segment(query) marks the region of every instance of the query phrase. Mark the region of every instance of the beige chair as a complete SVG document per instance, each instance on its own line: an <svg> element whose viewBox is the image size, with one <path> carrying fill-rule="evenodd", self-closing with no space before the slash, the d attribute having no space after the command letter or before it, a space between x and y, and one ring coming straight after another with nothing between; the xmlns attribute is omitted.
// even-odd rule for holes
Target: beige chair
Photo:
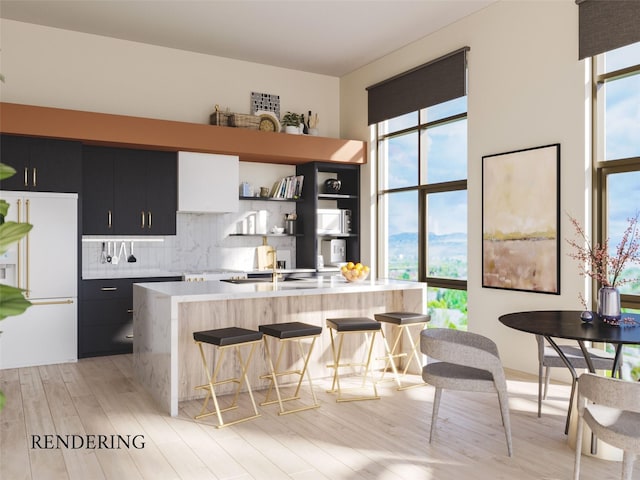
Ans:
<svg viewBox="0 0 640 480"><path fill-rule="evenodd" d="M436 388L433 404L433 409L429 441L431 443L436 424L442 389L484 392L497 392L502 420L505 432L509 457L513 455L506 381L503 369L496 345L493 341L483 336L469 332L446 329L424 329L420 335L420 347L423 354L428 356L428 364L422 368L422 379Z"/></svg>
<svg viewBox="0 0 640 480"><path fill-rule="evenodd" d="M546 344L542 335L536 335L536 339L538 347L539 369L538 396L538 417L541 417L541 410L542 400L546 400L550 377L550 368L554 368L558 367L567 368L567 367L554 348ZM571 412L570 406L573 405L577 379L577 375L574 369L587 369L588 367L582 351L578 346L562 345L558 346L572 366L574 370L569 369L572 376L572 384L565 427L565 434L567 434L569 428ZM599 349L587 348L595 370L609 370L613 367L614 355ZM542 387L543 383L543 367L544 369L544 392Z"/></svg>
<svg viewBox="0 0 640 480"><path fill-rule="evenodd" d="M600 376L586 372L580 376L578 382L578 411L579 417L577 432L574 474L574 480L579 480L583 428L586 423L600 440L624 451L622 473L622 480L632 480L634 461L636 457L640 452L640 383Z"/></svg>

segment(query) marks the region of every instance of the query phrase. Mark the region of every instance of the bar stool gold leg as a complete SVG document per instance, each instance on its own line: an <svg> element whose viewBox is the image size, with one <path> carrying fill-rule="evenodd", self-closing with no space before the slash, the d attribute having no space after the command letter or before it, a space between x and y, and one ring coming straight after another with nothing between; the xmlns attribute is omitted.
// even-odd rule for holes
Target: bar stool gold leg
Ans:
<svg viewBox="0 0 640 480"><path fill-rule="evenodd" d="M400 377L406 375L411 364L415 361L418 369L422 368L421 361L418 352L418 346L410 332L410 327L420 325L417 323L402 325L391 325L399 330L391 349L388 349L388 344L386 344L387 348L386 362L380 378L377 382L383 382L385 374L390 365L392 369L399 391L426 385L426 383L422 382L417 384L409 385L401 385ZM401 340L405 333L410 346L409 353L404 352L400 353L396 353ZM407 361L401 373L398 372L394 359L406 357ZM423 329L426 327L426 322L421 324Z"/></svg>
<svg viewBox="0 0 640 480"><path fill-rule="evenodd" d="M221 428L243 422L260 416L253 395L247 375L247 370L259 340L223 347L218 347L219 353L218 359L212 375L211 375L201 342L195 341L199 348L208 382L208 384L201 385L194 387L197 389L204 389L206 394L200 414L196 415L195 418L199 419L213 415L217 415L218 423L215 428ZM225 423L222 417L222 413L238 408L238 402L239 396L243 383L246 383L249 396L253 407L254 415L246 417L230 422ZM241 369L240 377L226 379L219 381L217 379L227 349L233 347L236 353ZM226 384L227 383L237 383L231 405L225 408L220 408L219 402L215 390L215 386ZM250 352L245 362L239 346L251 344ZM211 398L213 400L215 411L208 410L208 403Z"/></svg>
<svg viewBox="0 0 640 480"><path fill-rule="evenodd" d="M381 328L381 332L384 343L386 354L383 358L386 359L382 374L378 382L383 382L385 374L390 365L394 376L394 378L399 388L403 387L402 386L394 359L407 355L404 353L396 354L392 353L395 352L399 344L402 335L402 331L400 331L395 340L392 348L390 349L386 336L383 330Z"/></svg>
<svg viewBox="0 0 640 480"><path fill-rule="evenodd" d="M337 391L338 395L337 402L345 402L378 399L380 398L377 391L376 383L370 374L370 365L377 331L367 332L369 331L359 331L335 332L335 335L339 336L338 348L336 353L334 334L333 329L329 327L334 364L327 365L328 368L334 368L334 372L332 386L328 393L334 393ZM366 386L366 380L369 375L373 390L374 396L364 396L349 398L344 398L340 383L339 368L346 367L353 367L355 366L364 367L362 387ZM366 359L359 363L339 363L342 354L344 335L347 333L365 334L366 341L369 345L366 354Z"/></svg>
<svg viewBox="0 0 640 480"><path fill-rule="evenodd" d="M261 376L270 380L270 384L264 401L259 405L263 406L278 403L280 408L279 415L283 415L302 411L320 407L315 394L311 377L307 367L318 335L312 336L298 337L287 339L279 339L280 343L275 365L273 364L267 336L263 337L268 364L271 373ZM285 371L279 371L282 355L286 345L294 340L297 345L300 356L304 360L302 369ZM284 402L301 399L299 394L305 375L307 379L310 387L313 400L313 404L304 406L298 408L287 410L284 407ZM277 378L278 376L293 375L299 375L299 377L294 394L290 397L282 398ZM301 340L307 338L313 338L308 351L305 355ZM276 392L277 400L270 400L270 395L274 388Z"/></svg>

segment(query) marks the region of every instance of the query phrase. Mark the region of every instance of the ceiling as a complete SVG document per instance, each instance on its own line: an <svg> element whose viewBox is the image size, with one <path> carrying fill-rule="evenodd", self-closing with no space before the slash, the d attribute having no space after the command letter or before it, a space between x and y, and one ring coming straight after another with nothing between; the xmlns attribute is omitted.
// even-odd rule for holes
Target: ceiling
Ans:
<svg viewBox="0 0 640 480"><path fill-rule="evenodd" d="M122 39L303 71L340 77L487 6L495 0L292 0L284 1L262 0L45 0L0 0L0 17L13 20Z"/></svg>

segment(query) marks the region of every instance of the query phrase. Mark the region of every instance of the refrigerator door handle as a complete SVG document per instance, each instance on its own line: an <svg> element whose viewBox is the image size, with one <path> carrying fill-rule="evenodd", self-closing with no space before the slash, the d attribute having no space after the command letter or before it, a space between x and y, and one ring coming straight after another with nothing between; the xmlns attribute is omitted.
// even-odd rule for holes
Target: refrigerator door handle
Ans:
<svg viewBox="0 0 640 480"><path fill-rule="evenodd" d="M17 257L16 261L17 267L17 283L16 287L22 288L22 243L21 239L17 244ZM22 203L21 199L17 199L16 203L17 209L17 222L21 224L22 216Z"/></svg>
<svg viewBox="0 0 640 480"><path fill-rule="evenodd" d="M29 233L26 234L25 241L26 250L25 261L25 269L26 285L25 298L29 299L30 293L30 261L29 257L30 257ZM26 222L30 224L30 203L29 199L25 199L26 217Z"/></svg>
<svg viewBox="0 0 640 480"><path fill-rule="evenodd" d="M33 306L52 305L71 304L75 302L71 299L65 299L67 300L62 300L40 301L32 301L31 304Z"/></svg>

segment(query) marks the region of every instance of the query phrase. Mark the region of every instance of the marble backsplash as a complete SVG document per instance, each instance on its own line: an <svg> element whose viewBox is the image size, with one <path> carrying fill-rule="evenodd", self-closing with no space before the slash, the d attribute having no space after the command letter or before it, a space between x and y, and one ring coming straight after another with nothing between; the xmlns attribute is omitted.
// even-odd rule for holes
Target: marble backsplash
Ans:
<svg viewBox="0 0 640 480"><path fill-rule="evenodd" d="M267 210L267 228L269 232L273 226L284 226L285 214L295 212L295 203L255 200L242 200L240 204L240 211L231 213L177 213L177 234L173 236L154 237L134 236L116 236L112 237L92 236L83 236L82 251L82 271L102 274L106 277L119 276L128 271L145 270L159 270L179 273L212 270L230 270L249 271L257 268L256 247L262 244L262 236L235 236L231 234L239 233L239 225L250 215L260 210ZM100 240L117 239L133 240L136 263L130 263L122 258L117 265L101 262L102 244ZM287 258L287 268L295 268L295 238L288 236L270 236L267 243L278 250L278 258ZM127 256L130 254L130 241L126 241ZM117 242L117 248L121 249L121 242Z"/></svg>

